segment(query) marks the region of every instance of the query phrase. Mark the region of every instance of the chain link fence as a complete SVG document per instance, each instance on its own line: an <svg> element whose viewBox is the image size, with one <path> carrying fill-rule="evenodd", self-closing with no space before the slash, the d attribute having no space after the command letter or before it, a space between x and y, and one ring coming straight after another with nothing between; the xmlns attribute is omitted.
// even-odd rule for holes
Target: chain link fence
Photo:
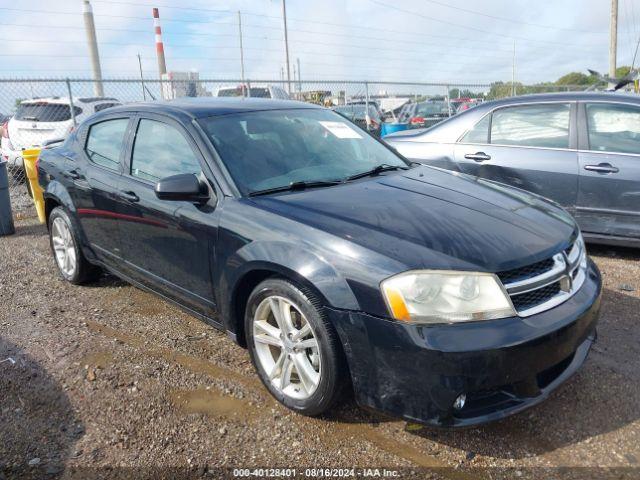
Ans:
<svg viewBox="0 0 640 480"><path fill-rule="evenodd" d="M14 214L17 218L35 215L21 154L25 149L45 146L48 141L65 138L76 125L95 112L120 104L135 102L169 100L184 97L222 97L245 96L269 98L288 98L331 107L369 102L375 105L381 121L397 121L404 104L437 99L447 104L447 114L454 114L461 99L479 101L519 93L582 90L584 86L567 86L541 85L530 87L506 84L430 83L359 81L301 81L232 79L228 80L201 80L194 74L186 73L182 79L158 80L131 79L105 80L97 83L89 79L0 79L0 115L2 123L1 157L7 164L10 176L10 195Z"/></svg>

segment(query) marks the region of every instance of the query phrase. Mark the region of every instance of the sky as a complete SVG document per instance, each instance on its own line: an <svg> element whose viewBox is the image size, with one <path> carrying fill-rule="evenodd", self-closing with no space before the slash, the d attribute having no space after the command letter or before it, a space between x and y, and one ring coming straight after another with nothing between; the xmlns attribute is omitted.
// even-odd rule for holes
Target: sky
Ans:
<svg viewBox="0 0 640 480"><path fill-rule="evenodd" d="M527 84L553 80L570 71L608 70L609 0L474 1L450 0L287 0L291 73L299 58L302 80L351 80L462 83L486 83L511 80L514 48L516 80ZM279 79L285 64L284 41L281 0L92 0L104 78L137 78L139 74L137 54L141 54L144 76L158 78L151 7L157 6L160 12L168 71L199 71L200 78L240 78L238 10L242 18L246 78ZM91 73L82 16L82 2L78 0L0 0L0 78L47 77L88 77ZM640 0L619 0L619 34L618 65L631 64L640 30Z"/></svg>

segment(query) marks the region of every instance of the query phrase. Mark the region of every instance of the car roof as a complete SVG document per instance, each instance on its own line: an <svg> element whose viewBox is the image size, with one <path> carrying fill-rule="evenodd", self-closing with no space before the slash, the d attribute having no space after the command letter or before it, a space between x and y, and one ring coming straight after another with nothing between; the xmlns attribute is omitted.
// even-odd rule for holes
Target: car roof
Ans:
<svg viewBox="0 0 640 480"><path fill-rule="evenodd" d="M608 101L615 100L632 101L640 104L640 99L636 94L613 92L603 92L584 91L580 92L561 92L551 93L531 94L505 98L491 101L483 102L483 106L490 105L510 104L530 102L561 101Z"/></svg>
<svg viewBox="0 0 640 480"><path fill-rule="evenodd" d="M115 112L124 111L128 112L135 111L154 113L185 114L193 118L200 118L246 112L257 111L291 109L322 109L320 106L299 101L256 98L228 97L202 97L198 98L186 98L167 101L162 101L143 103L131 103L104 110L110 114Z"/></svg>

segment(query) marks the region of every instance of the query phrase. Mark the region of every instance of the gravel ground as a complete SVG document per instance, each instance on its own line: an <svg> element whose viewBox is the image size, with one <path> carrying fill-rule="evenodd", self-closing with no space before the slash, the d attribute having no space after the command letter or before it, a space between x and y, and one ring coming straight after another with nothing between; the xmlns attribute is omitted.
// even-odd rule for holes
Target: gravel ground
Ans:
<svg viewBox="0 0 640 480"><path fill-rule="evenodd" d="M487 426L454 432L430 429L362 411L349 400L325 418L306 418L290 412L274 402L254 374L246 351L232 343L225 335L156 298L107 275L96 283L81 288L61 281L49 250L46 229L33 218L16 221L17 234L0 240L0 478L165 478L233 476L233 468L275 467L296 469L299 476L307 468L388 468L401 477L472 479L484 478L640 478L640 250L590 246L590 251L603 273L605 288L599 339L584 367L545 403L522 414ZM356 476L377 471L355 470Z"/></svg>

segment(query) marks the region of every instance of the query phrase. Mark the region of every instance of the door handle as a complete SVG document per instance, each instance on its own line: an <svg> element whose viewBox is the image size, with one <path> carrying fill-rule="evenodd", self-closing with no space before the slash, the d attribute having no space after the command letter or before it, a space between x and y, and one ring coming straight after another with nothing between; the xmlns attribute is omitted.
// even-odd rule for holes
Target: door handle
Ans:
<svg viewBox="0 0 640 480"><path fill-rule="evenodd" d="M467 159L470 159L479 162L486 161L491 159L491 156L483 152L477 152L474 154L466 154L463 156Z"/></svg>
<svg viewBox="0 0 640 480"><path fill-rule="evenodd" d="M599 173L618 173L620 169L608 163L601 163L597 165L585 165L584 168L585 170L598 172Z"/></svg>
<svg viewBox="0 0 640 480"><path fill-rule="evenodd" d="M78 170L72 169L74 170L67 171L66 170L65 175L74 180L77 180L81 178L81 175L76 171Z"/></svg>
<svg viewBox="0 0 640 480"><path fill-rule="evenodd" d="M121 197L130 202L135 203L139 201L139 197L138 196L135 192L131 191L121 191L120 194Z"/></svg>

